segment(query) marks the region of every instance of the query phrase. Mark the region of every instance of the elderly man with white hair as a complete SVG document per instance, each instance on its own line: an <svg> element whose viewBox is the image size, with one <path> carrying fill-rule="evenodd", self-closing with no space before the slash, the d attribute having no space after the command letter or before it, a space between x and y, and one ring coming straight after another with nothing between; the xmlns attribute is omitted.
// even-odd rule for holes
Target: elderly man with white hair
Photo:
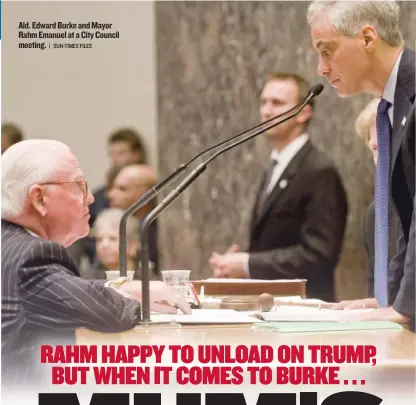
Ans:
<svg viewBox="0 0 416 405"><path fill-rule="evenodd" d="M307 18L310 26L313 45L318 54L318 73L326 78L341 98L360 93L369 93L379 98L376 121L378 153L375 184L375 241L374 298L340 303L337 308L371 307L375 309L360 319L390 320L401 323L409 323L411 329L415 331L415 211L415 52L406 48L399 27L399 5L394 1L313 1L309 7ZM397 254L389 264L388 255L389 223L389 198L391 196L400 219L402 231L397 243Z"/></svg>
<svg viewBox="0 0 416 405"><path fill-rule="evenodd" d="M2 382L6 388L35 382L42 373L40 368L39 348L41 344L75 344L75 329L81 327L104 332L120 332L134 328L140 319L141 281L118 280L109 284L102 280L85 280L79 277L79 271L65 249L76 240L87 235L89 231L89 205L93 200L80 165L68 146L53 140L27 140L13 145L1 156L2 220L2 271L1 296ZM176 306L186 313L191 311L184 297L174 293L169 287L160 282L151 282L151 310L176 313Z"/></svg>

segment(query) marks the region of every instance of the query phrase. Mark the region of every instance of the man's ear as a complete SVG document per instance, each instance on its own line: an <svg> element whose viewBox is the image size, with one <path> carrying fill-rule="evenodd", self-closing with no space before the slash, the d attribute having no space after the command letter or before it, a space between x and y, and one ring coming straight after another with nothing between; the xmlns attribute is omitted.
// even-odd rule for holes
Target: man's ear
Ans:
<svg viewBox="0 0 416 405"><path fill-rule="evenodd" d="M364 40L365 44L365 47L367 51L371 52L374 50L375 42L375 41L379 36L377 32L373 26L369 25L365 25L361 28L360 33L360 37Z"/></svg>
<svg viewBox="0 0 416 405"><path fill-rule="evenodd" d="M33 207L42 217L46 216L47 212L45 205L44 187L43 187L39 185L34 185L29 188L28 197L28 199L29 205Z"/></svg>
<svg viewBox="0 0 416 405"><path fill-rule="evenodd" d="M297 118L297 122L300 124L304 124L311 119L312 115L312 108L308 103L298 115Z"/></svg>

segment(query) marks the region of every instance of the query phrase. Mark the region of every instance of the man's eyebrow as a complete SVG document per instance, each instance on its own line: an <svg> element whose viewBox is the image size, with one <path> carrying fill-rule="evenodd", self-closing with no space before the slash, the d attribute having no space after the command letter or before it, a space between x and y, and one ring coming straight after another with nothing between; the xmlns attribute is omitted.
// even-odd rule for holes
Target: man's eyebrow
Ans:
<svg viewBox="0 0 416 405"><path fill-rule="evenodd" d="M315 45L315 47L319 49L319 48L324 47L329 47L331 44L331 42L320 40L318 40Z"/></svg>

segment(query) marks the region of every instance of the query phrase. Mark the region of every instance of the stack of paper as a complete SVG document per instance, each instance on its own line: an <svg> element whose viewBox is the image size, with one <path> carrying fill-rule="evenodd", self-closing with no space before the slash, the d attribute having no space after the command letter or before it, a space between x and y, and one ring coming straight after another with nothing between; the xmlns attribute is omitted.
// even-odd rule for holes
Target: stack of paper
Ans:
<svg viewBox="0 0 416 405"><path fill-rule="evenodd" d="M281 332L318 332L342 330L390 329L402 329L401 325L392 322L376 321L349 321L345 319L345 315L352 312L357 315L364 314L373 311L373 309L351 310L335 310L306 307L280 306L269 312L258 313L251 311L240 311L221 309L196 309L192 310L192 314L185 314L179 313L174 315L155 313L151 313L151 321L156 324L162 324L177 323L183 325L249 324L255 324L256 329L266 329Z"/></svg>
<svg viewBox="0 0 416 405"><path fill-rule="evenodd" d="M166 323L175 322L181 324L250 324L262 322L262 321L254 316L250 313L244 313L233 310L217 309L194 309L191 314L177 314L173 315L165 314L151 314L151 321L157 323Z"/></svg>

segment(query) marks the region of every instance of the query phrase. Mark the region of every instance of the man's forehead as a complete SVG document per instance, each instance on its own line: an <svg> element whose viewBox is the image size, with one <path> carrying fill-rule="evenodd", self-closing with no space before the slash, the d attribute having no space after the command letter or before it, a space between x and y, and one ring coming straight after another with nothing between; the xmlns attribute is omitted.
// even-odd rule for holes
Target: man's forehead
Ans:
<svg viewBox="0 0 416 405"><path fill-rule="evenodd" d="M121 170L119 174L116 176L115 183L119 185L128 186L134 183L135 181L135 177L131 170L128 170L127 168L122 170Z"/></svg>
<svg viewBox="0 0 416 405"><path fill-rule="evenodd" d="M315 48L319 48L323 46L328 45L333 42L336 35L334 30L326 13L322 13L316 16L311 25L311 34Z"/></svg>
<svg viewBox="0 0 416 405"><path fill-rule="evenodd" d="M287 96L292 94L298 90L297 84L293 80L289 79L274 79L265 84L261 97L266 98L284 99L288 97Z"/></svg>
<svg viewBox="0 0 416 405"><path fill-rule="evenodd" d="M126 141L118 141L111 143L109 146L110 149L130 149L130 144Z"/></svg>
<svg viewBox="0 0 416 405"><path fill-rule="evenodd" d="M68 156L68 159L63 158L62 163L59 168L57 172L58 176L62 177L69 178L72 180L80 180L84 178L85 178L85 176L83 172L77 159L73 156Z"/></svg>

